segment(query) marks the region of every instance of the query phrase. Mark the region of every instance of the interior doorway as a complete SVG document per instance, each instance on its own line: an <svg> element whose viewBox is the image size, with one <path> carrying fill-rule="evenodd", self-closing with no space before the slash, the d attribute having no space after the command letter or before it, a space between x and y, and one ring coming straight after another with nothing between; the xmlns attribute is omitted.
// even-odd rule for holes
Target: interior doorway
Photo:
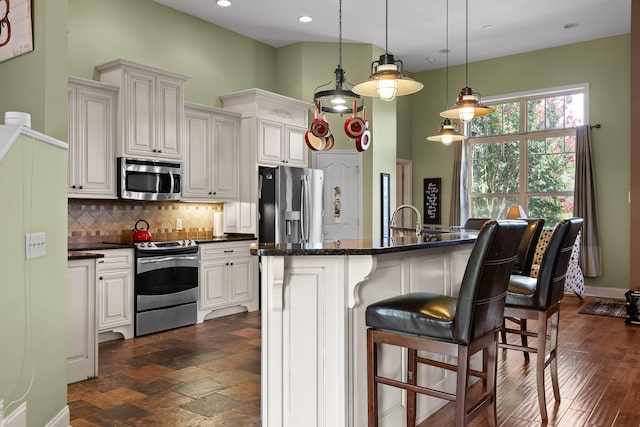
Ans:
<svg viewBox="0 0 640 427"><path fill-rule="evenodd" d="M396 207L404 204L413 205L412 196L412 160L398 159L396 161ZM413 218L414 213L410 210L404 208L399 214L397 221L397 226L411 227L415 227L415 221Z"/></svg>

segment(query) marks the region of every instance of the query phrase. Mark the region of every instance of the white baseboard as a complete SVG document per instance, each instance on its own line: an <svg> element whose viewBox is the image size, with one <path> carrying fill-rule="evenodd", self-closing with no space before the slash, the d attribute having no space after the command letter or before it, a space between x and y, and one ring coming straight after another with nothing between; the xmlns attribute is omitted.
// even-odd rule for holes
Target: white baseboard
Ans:
<svg viewBox="0 0 640 427"><path fill-rule="evenodd" d="M585 286L585 292L586 296L605 298L618 299L624 300L626 299L624 294L628 289L599 287Z"/></svg>
<svg viewBox="0 0 640 427"><path fill-rule="evenodd" d="M0 423L5 427L27 427L27 403L23 402L12 412L4 418L4 420L1 419L1 412L0 415Z"/></svg>
<svg viewBox="0 0 640 427"><path fill-rule="evenodd" d="M65 405L65 407L55 416L47 423L45 427L70 427L70 414L69 407Z"/></svg>

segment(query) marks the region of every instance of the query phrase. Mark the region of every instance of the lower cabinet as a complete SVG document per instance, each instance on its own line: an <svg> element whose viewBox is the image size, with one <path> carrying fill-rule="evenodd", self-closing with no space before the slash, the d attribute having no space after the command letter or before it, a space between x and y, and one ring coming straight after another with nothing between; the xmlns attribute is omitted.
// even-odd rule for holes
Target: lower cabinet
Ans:
<svg viewBox="0 0 640 427"><path fill-rule="evenodd" d="M206 317L212 318L244 311L254 311L258 309L258 258L249 254L249 246L254 241L243 241L228 243L207 243L199 245L199 286L198 323L202 322Z"/></svg>
<svg viewBox="0 0 640 427"><path fill-rule="evenodd" d="M68 284L67 297L68 301L67 308L68 315L67 330L67 382L71 383L88 379L97 376L98 370L95 308L96 304L95 281L95 259L81 259L68 261Z"/></svg>
<svg viewBox="0 0 640 427"><path fill-rule="evenodd" d="M134 256L133 249L115 249L103 251L90 251L94 253L104 254L104 258L98 259L96 263L96 286L97 300L96 309L98 337L100 342L121 336L126 339L134 337Z"/></svg>

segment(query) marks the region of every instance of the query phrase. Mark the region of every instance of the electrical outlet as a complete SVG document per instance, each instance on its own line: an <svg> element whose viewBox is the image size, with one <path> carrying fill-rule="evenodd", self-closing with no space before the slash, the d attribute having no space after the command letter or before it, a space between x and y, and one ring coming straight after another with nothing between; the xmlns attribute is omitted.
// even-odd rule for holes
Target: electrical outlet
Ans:
<svg viewBox="0 0 640 427"><path fill-rule="evenodd" d="M176 231L180 231L184 228L183 227L182 219L178 218L176 220Z"/></svg>
<svg viewBox="0 0 640 427"><path fill-rule="evenodd" d="M25 256L27 260L40 257L44 257L46 254L46 236L44 232L39 233L25 234Z"/></svg>

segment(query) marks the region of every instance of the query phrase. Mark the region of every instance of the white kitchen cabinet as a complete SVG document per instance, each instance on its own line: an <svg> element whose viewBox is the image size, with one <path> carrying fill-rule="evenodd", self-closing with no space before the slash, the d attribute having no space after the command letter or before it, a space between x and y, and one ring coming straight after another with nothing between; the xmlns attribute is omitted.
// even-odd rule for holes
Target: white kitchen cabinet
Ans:
<svg viewBox="0 0 640 427"><path fill-rule="evenodd" d="M95 258L87 259L69 260L68 265L67 312L67 384L88 379L97 376L98 370L98 361L95 308L96 304L95 283Z"/></svg>
<svg viewBox="0 0 640 427"><path fill-rule="evenodd" d="M116 120L118 88L113 86L90 80L68 77L68 89L69 111L68 118L69 146L68 179L68 196L74 198L92 198L113 199L117 198L116 190L114 145L116 134Z"/></svg>
<svg viewBox="0 0 640 427"><path fill-rule="evenodd" d="M258 165L276 166L281 165L304 167L308 166L308 151L304 138L308 123L309 111L313 106L309 103L258 89L251 89L220 96L224 110L236 112L242 115L241 125L239 165L239 196L237 202L225 203L225 232L256 234L257 227L258 179Z"/></svg>
<svg viewBox="0 0 640 427"><path fill-rule="evenodd" d="M116 155L150 159L183 161L184 89L184 82L190 78L184 75L119 59L95 67L100 74L100 81L119 87L118 115L118 138Z"/></svg>
<svg viewBox="0 0 640 427"><path fill-rule="evenodd" d="M254 311L258 309L258 259L249 253L249 245L255 241L243 241L239 242L199 244L199 284L198 323L202 322L206 317L217 317L243 311Z"/></svg>
<svg viewBox="0 0 640 427"><path fill-rule="evenodd" d="M267 120L261 120L259 124L258 163L265 164L295 166L306 167L307 163L307 148L304 140L305 128L290 126Z"/></svg>
<svg viewBox="0 0 640 427"><path fill-rule="evenodd" d="M114 250L97 251L93 250L89 252L103 254L104 258L98 259L96 263L97 321L97 332L103 336L99 337L99 341L107 340L116 334L120 334L126 339L134 337L134 256L133 249L112 249Z"/></svg>
<svg viewBox="0 0 640 427"><path fill-rule="evenodd" d="M182 199L186 201L237 201L239 189L239 139L240 117L238 113L229 112L212 107L190 103L185 103L185 148L186 154L183 175Z"/></svg>

